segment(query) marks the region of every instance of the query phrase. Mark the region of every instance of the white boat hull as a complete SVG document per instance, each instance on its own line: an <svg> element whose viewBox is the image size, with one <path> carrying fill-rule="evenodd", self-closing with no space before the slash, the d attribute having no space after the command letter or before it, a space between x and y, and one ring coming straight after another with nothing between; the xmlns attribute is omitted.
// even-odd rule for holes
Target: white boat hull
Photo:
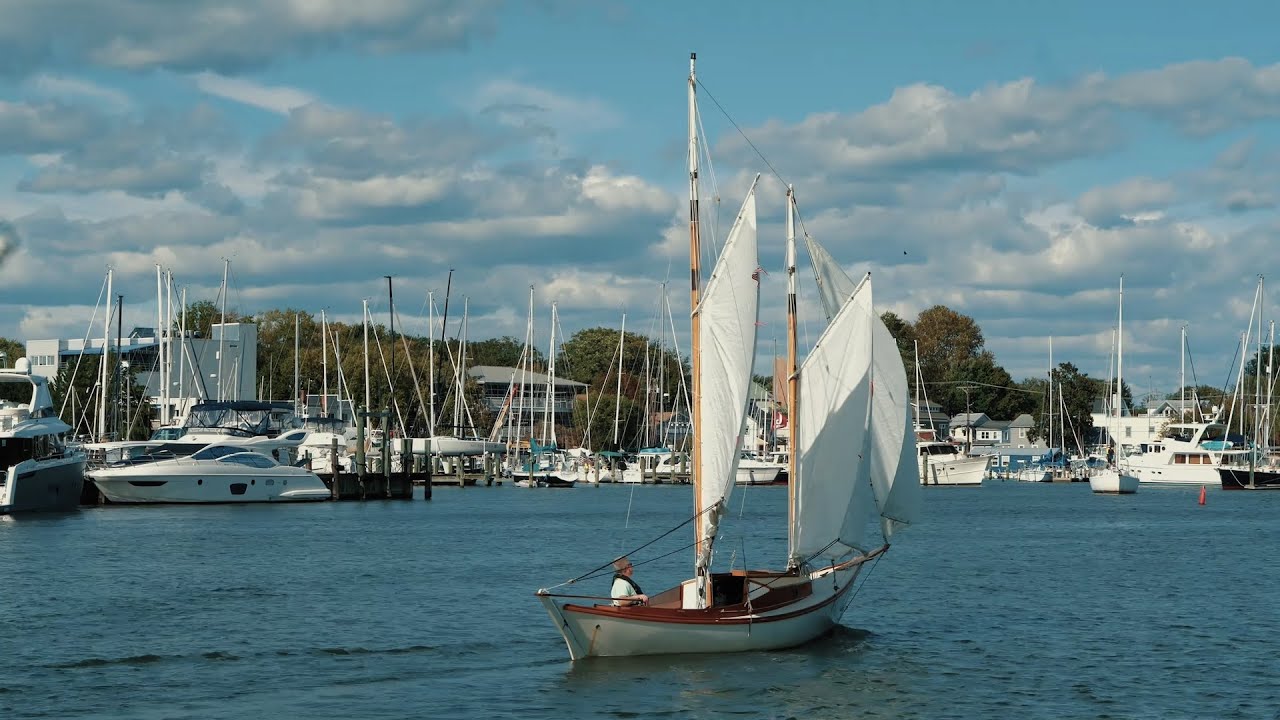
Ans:
<svg viewBox="0 0 1280 720"><path fill-rule="evenodd" d="M85 455L81 453L70 453L65 457L43 460L25 460L8 468L0 479L0 514L27 512L73 510L78 507L84 478Z"/></svg>
<svg viewBox="0 0 1280 720"><path fill-rule="evenodd" d="M1102 494L1135 494L1139 485L1139 480L1131 474L1119 472L1109 468L1098 471L1089 477L1089 481L1092 492Z"/></svg>
<svg viewBox="0 0 1280 720"><path fill-rule="evenodd" d="M506 454L507 446L503 443L479 439L468 439L445 436L434 436L429 438L414 438L412 447L414 453L428 453L439 456L461 456L491 454Z"/></svg>
<svg viewBox="0 0 1280 720"><path fill-rule="evenodd" d="M133 467L100 469L90 473L89 478L109 502L127 504L168 503L235 503L317 501L330 499L331 492L318 477L302 468L283 467L263 472L254 472L249 467L240 472L221 472L222 468L203 467L194 472L138 473Z"/></svg>
<svg viewBox="0 0 1280 720"><path fill-rule="evenodd" d="M840 566L820 570L805 576L782 576L768 573L748 578L752 603L767 603L768 607L753 607L744 603L701 609L692 605L694 579L654 598L652 606L614 607L606 598L595 604L576 604L571 596L556 596L543 589L537 594L567 644L572 660L595 657L754 651L793 647L817 638L835 626L854 596L850 590L864 561L874 554ZM766 595L769 591L799 596L784 602L770 602Z"/></svg>
<svg viewBox="0 0 1280 720"><path fill-rule="evenodd" d="M954 459L942 460L935 456L922 456L920 460L920 473L922 484L937 486L980 486L985 476L990 459L988 456L959 457Z"/></svg>
<svg viewBox="0 0 1280 720"><path fill-rule="evenodd" d="M1219 484L1220 480L1217 470L1217 465L1206 464L1198 465L1150 464L1131 460L1124 468L1127 473L1135 476L1140 483L1145 484L1204 486Z"/></svg>
<svg viewBox="0 0 1280 720"><path fill-rule="evenodd" d="M781 467L763 464L753 467L744 467L741 463L736 471L735 484L740 485L764 485L776 483L782 471Z"/></svg>

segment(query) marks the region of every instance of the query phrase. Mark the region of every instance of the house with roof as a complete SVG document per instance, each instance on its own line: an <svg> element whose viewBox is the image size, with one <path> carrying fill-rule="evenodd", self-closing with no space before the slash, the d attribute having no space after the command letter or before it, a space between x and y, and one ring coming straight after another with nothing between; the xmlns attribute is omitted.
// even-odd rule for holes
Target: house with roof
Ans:
<svg viewBox="0 0 1280 720"><path fill-rule="evenodd" d="M992 446L1001 443L1007 424L995 422L984 413L960 413L949 420L950 431L948 437L955 442L970 446Z"/></svg>
<svg viewBox="0 0 1280 720"><path fill-rule="evenodd" d="M947 437L949 433L951 420L939 404L931 401L922 401L918 403L912 403L912 409L916 427L926 429L931 428L936 431L936 436L940 438Z"/></svg>
<svg viewBox="0 0 1280 720"><path fill-rule="evenodd" d="M1034 419L1030 414L1024 413L1019 415L1007 424L1001 443L1007 446L1016 448L1033 447L1046 447L1042 438L1032 442L1029 438L1030 431L1034 426Z"/></svg>
<svg viewBox="0 0 1280 720"><path fill-rule="evenodd" d="M577 396L585 392L588 386L584 383L557 377L550 385L548 374L527 371L511 367L477 365L468 369L468 375L478 384L487 409L496 414L500 412L510 397L508 412L514 418L528 418L532 415L535 425L544 421L548 408L555 423L568 424L572 418L573 403Z"/></svg>

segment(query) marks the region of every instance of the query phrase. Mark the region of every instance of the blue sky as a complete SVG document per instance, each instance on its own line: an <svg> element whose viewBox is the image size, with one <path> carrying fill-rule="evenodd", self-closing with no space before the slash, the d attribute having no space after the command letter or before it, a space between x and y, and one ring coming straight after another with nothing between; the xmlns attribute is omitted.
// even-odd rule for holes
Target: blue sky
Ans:
<svg viewBox="0 0 1280 720"><path fill-rule="evenodd" d="M1126 276L1126 377L1138 392L1174 390L1178 380L1180 327L1186 324L1199 381L1221 385L1249 316L1257 275L1269 273L1280 223L1280 53L1272 36L1280 11L1270 3L1086 2L1051 8L1041 3L818 2L809 4L438 0L152 2L73 0L18 0L0 6L0 210L10 250L0 274L0 335L18 339L83 336L108 265L126 299L126 324L154 324L155 264L171 269L191 300L214 298L224 257L232 261L231 303L245 313L288 306L358 323L362 298L385 313L383 275L396 276L398 308L407 327L426 333L421 310L428 290L441 295L452 267L456 294L470 298L472 336L523 335L528 285L535 285L540 329L556 300L564 331L616 323L625 308L630 330L651 327L661 281L684 276L685 92L688 52L698 51L702 115L718 186L704 188L709 213L725 229L753 173L765 172L759 204L765 287L763 349L781 332L781 185L710 98L715 98L785 179L795 184L807 228L855 273L873 271L877 304L908 319L939 302L976 319L998 361L1017 379L1045 372L1050 335L1056 359L1105 377L1120 274ZM670 302L684 313L683 286Z"/></svg>

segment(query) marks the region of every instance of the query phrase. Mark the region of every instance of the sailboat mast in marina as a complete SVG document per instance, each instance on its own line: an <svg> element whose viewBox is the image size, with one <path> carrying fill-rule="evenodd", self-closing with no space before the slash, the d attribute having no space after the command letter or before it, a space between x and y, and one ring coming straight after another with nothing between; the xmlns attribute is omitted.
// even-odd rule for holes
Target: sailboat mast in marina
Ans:
<svg viewBox="0 0 1280 720"><path fill-rule="evenodd" d="M883 535L914 518L920 491L912 461L915 452L905 371L894 340L872 309L870 280L866 277L835 303L828 325L802 364L796 365L795 331L794 232L788 246L789 347L792 421L793 496L788 519L789 550L783 570L712 570L719 525L735 481L756 345L759 292L755 183L749 189L706 283L702 283L698 202L697 82L691 55L689 79L690 286L692 314L693 515L686 521L695 527L693 577L636 605L614 605L610 598L540 589L538 594L573 657L743 651L787 647L809 642L834 626L853 598L852 587L865 562L882 554L888 545L869 550L862 541L874 507L878 507ZM595 570L560 586L595 576Z"/></svg>
<svg viewBox="0 0 1280 720"><path fill-rule="evenodd" d="M1114 392L1109 394L1109 404L1110 415L1107 432L1111 449L1114 453L1113 460L1105 467L1092 474L1089 479L1092 492L1102 494L1135 494L1140 480L1127 469L1123 462L1123 446L1120 440L1119 426L1121 421L1123 406L1123 274L1120 281L1116 338L1116 367Z"/></svg>

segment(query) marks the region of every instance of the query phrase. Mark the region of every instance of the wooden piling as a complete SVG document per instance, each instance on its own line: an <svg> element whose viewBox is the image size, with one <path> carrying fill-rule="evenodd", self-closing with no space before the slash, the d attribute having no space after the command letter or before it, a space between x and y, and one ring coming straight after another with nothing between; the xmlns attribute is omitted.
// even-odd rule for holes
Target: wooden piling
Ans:
<svg viewBox="0 0 1280 720"><path fill-rule="evenodd" d="M340 491L338 478L340 469L340 459L338 453L338 442L336 437L331 439L330 456L331 465L330 480L331 498L336 501L340 499Z"/></svg>
<svg viewBox="0 0 1280 720"><path fill-rule="evenodd" d="M365 479L367 454L365 448L366 438L365 427L368 416L367 410L357 406L356 414L357 428L356 472L359 499L365 500Z"/></svg>

